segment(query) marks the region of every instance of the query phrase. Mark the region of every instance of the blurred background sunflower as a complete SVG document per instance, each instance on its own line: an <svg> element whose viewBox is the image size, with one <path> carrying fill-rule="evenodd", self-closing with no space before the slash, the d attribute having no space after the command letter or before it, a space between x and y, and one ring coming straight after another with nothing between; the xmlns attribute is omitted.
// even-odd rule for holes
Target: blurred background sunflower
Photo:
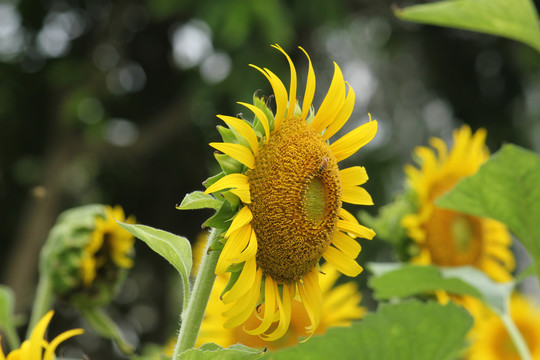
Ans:
<svg viewBox="0 0 540 360"><path fill-rule="evenodd" d="M355 108L344 133L367 121L368 111L379 121L378 137L343 165L364 164L372 180L365 185L376 205L369 210L373 215L401 189L404 181L403 166L411 162L410 153L434 135L449 143L454 129L468 123L474 133L480 127L487 129L486 145L493 153L506 141L540 152L540 63L534 50L510 40L475 33L403 22L392 16L391 5L406 6L412 2L400 0L338 2L329 0L270 1L145 1L5 0L0 5L0 170L1 282L15 289L18 313L28 313L35 289L38 253L58 215L65 209L92 203L120 204L127 214L135 214L139 222L195 239L210 211L178 212L174 207L187 192L202 188L201 181L218 171L208 144L219 140L215 115L245 112L235 101L250 102L254 90L267 87L266 80L255 71L247 71L248 63L261 64L279 74L289 74L288 64L268 45L278 43L289 53L295 64L304 64L304 54L296 48L300 45L308 51L318 74L314 103L320 104L334 72L330 59L337 61L356 95ZM178 307L175 271L143 244L135 242L137 257L122 291L113 304L111 314L132 344L164 343L176 327ZM110 342L86 332L84 344L76 336L72 342L82 351L66 345L63 356L108 359L122 358ZM358 262L396 259L394 249L383 241L366 242ZM67 329L79 327L77 314L65 309L57 309L51 328ZM363 306L374 307L369 292L364 293ZM517 269L525 263L517 247ZM366 277L358 277L359 288L365 289ZM298 74L307 74L306 68L298 68Z"/></svg>

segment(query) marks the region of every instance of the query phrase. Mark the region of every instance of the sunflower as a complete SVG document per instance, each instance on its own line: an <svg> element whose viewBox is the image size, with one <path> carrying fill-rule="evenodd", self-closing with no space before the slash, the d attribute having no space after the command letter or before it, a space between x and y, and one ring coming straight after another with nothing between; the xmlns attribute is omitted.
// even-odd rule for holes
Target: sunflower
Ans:
<svg viewBox="0 0 540 360"><path fill-rule="evenodd" d="M290 327L283 337L273 342L264 341L258 336L250 335L246 333L239 327L228 329L223 326L226 319L222 316L223 304L220 299L220 295L229 281L229 274L223 274L217 277L206 310L196 345L198 347L208 342L212 342L224 347L239 343L252 347L267 347L272 350L296 344L300 337L305 336L305 326L309 323L309 319L299 297L294 298L291 305L291 314ZM354 282L348 282L334 287L340 273L326 262L321 268L320 284L322 297L322 309L320 323L314 334L323 334L329 327L349 326L353 320L361 319L367 310L359 305L362 297ZM259 321L254 313L246 322L246 326L254 326Z"/></svg>
<svg viewBox="0 0 540 360"><path fill-rule="evenodd" d="M430 144L435 150L425 147L419 147L414 151L419 161L419 168L409 165L405 169L408 182L417 199L418 209L416 213L406 215L402 220L402 224L406 229L409 236L415 241L419 248L419 254L410 261L421 264L433 264L441 266L473 266L483 271L495 281L509 281L515 265L514 257L510 250L511 236L505 226L495 220L468 215L458 212L437 207L433 202L451 188L461 179L474 174L490 155L485 143L486 132L483 128L472 134L469 126L463 126L453 134L454 145L450 152L442 139L432 138Z"/></svg>
<svg viewBox="0 0 540 360"><path fill-rule="evenodd" d="M484 312L474 314L475 320L474 325L469 334L471 345L467 351L466 360L520 360L521 358L500 317L491 311L485 310ZM526 343L533 359L540 360L540 309L533 305L532 301L518 294L512 296L510 304L510 314L513 320Z"/></svg>
<svg viewBox="0 0 540 360"><path fill-rule="evenodd" d="M71 337L82 334L85 330L81 329L73 329L62 333L50 342L47 342L44 338L46 329L54 313L52 310L51 310L41 318L41 319L33 329L29 339L23 342L20 348L12 351L6 357L0 346L0 360L54 360L54 353L59 344Z"/></svg>
<svg viewBox="0 0 540 360"><path fill-rule="evenodd" d="M364 205L373 205L371 196L360 186L368 180L365 167L356 166L340 170L337 163L352 155L374 137L377 131L377 121L371 120L330 144L329 140L347 121L353 110L355 97L354 92L344 80L339 66L335 64L334 75L328 92L316 114L310 111L315 89L315 76L308 54L309 67L306 88L301 109L296 102L297 79L295 68L290 58L281 47L274 45L288 59L291 75L289 94L279 78L270 70L251 65L266 77L273 89L276 105L275 115L267 107L241 103L255 114L254 124L238 118L218 115L235 135L235 140L209 144L243 166L236 172L227 174L207 188L206 193L225 192L239 197L238 211L224 235L225 243L216 267L216 275L232 272L230 285L222 298L227 307L224 312L225 328L234 328L244 323L253 315L259 320L258 326L243 325L249 335L258 335L266 341L273 341L283 336L289 327L294 298L299 295L309 319L308 334L312 335L321 322L322 302L318 265L321 257L347 276L356 276L363 270L355 260L361 248L354 238L359 237L372 239L375 234L372 230L360 225L354 217L342 207L342 202Z"/></svg>
<svg viewBox="0 0 540 360"><path fill-rule="evenodd" d="M135 224L135 220L133 216L126 218L123 210L119 205L113 208L109 206L105 206L105 217L96 216L95 221L95 228L91 234L91 239L84 249L81 265L81 272L84 286L88 288L91 286L97 274L105 265L110 263L119 268L131 268L133 265L133 261L130 256L133 250L134 238L130 233L119 226L116 221L125 222L131 224Z"/></svg>

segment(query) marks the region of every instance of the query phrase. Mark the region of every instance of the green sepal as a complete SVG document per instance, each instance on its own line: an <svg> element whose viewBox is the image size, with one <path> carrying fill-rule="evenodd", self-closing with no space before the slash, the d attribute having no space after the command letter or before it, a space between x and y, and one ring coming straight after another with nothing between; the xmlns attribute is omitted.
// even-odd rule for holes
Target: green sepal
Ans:
<svg viewBox="0 0 540 360"><path fill-rule="evenodd" d="M218 200L211 195L207 194L201 191L195 191L191 193L186 195L180 204L175 207L179 210L187 210L209 208L217 210L221 207L222 201Z"/></svg>
<svg viewBox="0 0 540 360"><path fill-rule="evenodd" d="M256 92L253 97L253 103L257 108L261 109L266 116L269 121L269 126L270 130L274 130L274 115L270 109L269 109L264 100L264 96L263 98L259 98L256 96L257 92ZM264 128L262 124L256 116L254 116L254 128L259 132L262 134L265 134Z"/></svg>
<svg viewBox="0 0 540 360"><path fill-rule="evenodd" d="M225 200L229 202L233 208L235 208L240 204L240 200L238 196L229 191L227 191L223 193L222 194L225 199Z"/></svg>
<svg viewBox="0 0 540 360"><path fill-rule="evenodd" d="M220 298L222 298L224 294L230 290L236 283L240 275L243 268L243 263L239 264L233 264L227 269L228 273L230 270L231 274L229 281L222 292L221 291ZM239 268L238 270L232 271L231 269L232 267ZM236 266L240 265L240 267Z"/></svg>
<svg viewBox="0 0 540 360"><path fill-rule="evenodd" d="M221 172L207 179L202 183L205 188L208 188L226 175L224 172Z"/></svg>
<svg viewBox="0 0 540 360"><path fill-rule="evenodd" d="M230 129L220 125L219 126L218 124L217 129L225 143L238 143L235 135L233 131Z"/></svg>
<svg viewBox="0 0 540 360"><path fill-rule="evenodd" d="M85 319L97 333L106 338L113 340L124 354L132 354L135 350L133 346L126 341L122 333L113 320L100 308L88 308L84 309L80 309Z"/></svg>
<svg viewBox="0 0 540 360"><path fill-rule="evenodd" d="M234 159L228 155L216 152L215 151L214 156L219 164L224 173L228 175L230 174L237 173L241 173L243 169L244 166L238 161Z"/></svg>
<svg viewBox="0 0 540 360"><path fill-rule="evenodd" d="M203 227L210 227L225 230L230 226L230 222L236 213L236 207L233 207L228 201L224 201L220 209L214 215L204 222Z"/></svg>

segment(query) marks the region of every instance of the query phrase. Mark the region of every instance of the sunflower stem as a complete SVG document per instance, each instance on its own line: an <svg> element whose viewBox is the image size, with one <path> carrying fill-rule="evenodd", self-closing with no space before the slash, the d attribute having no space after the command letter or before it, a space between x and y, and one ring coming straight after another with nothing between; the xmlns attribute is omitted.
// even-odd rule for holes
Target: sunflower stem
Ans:
<svg viewBox="0 0 540 360"><path fill-rule="evenodd" d="M180 354L185 351L194 347L199 330L214 282L215 278L215 269L221 251L214 250L210 250L210 247L222 231L213 228L209 235L198 273L186 308L182 310L181 319L181 326L173 356L173 360L179 359Z"/></svg>
<svg viewBox="0 0 540 360"><path fill-rule="evenodd" d="M51 309L53 297L52 296L52 292L51 281L49 275L46 271L41 271L40 273L38 286L36 291L36 295L34 301L30 321L28 325L26 336L27 340L29 338L32 331L41 318L45 315L47 311Z"/></svg>
<svg viewBox="0 0 540 360"><path fill-rule="evenodd" d="M507 311L506 313L499 315L508 332L522 360L531 360L533 359L530 353L530 351L522 335L512 319L509 313Z"/></svg>

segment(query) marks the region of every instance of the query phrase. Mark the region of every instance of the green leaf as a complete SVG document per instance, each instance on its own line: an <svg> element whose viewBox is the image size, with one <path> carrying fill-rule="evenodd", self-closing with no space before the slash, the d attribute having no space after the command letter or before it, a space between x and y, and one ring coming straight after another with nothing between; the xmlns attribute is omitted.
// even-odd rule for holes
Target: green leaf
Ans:
<svg viewBox="0 0 540 360"><path fill-rule="evenodd" d="M208 343L196 349L191 349L182 353L179 358L181 360L203 360L207 359L218 360L246 360L259 359L264 355L265 351L260 349L255 349L239 344L232 345L227 349L213 343Z"/></svg>
<svg viewBox="0 0 540 360"><path fill-rule="evenodd" d="M126 354L132 354L135 350L133 346L126 341L121 331L110 317L100 308L87 308L80 311L93 329L103 337L114 340L122 352Z"/></svg>
<svg viewBox="0 0 540 360"><path fill-rule="evenodd" d="M324 359L401 360L447 360L456 358L465 346L465 337L472 324L472 318L464 309L452 303L443 306L434 302L422 303L416 300L393 305L381 304L376 313L370 313L360 322L354 323L351 327L339 328L331 328L324 336L316 336L306 342L294 347L267 354L269 359L278 360Z"/></svg>
<svg viewBox="0 0 540 360"><path fill-rule="evenodd" d="M369 263L368 268L376 275L369 279L369 285L375 292L374 297L379 300L388 300L394 298L403 298L422 294L431 293L437 290L443 290L455 294L459 294L470 295L478 298L482 297L479 291L470 285L458 279L452 278L444 278L439 269L432 266L423 266L404 264L381 264Z"/></svg>
<svg viewBox="0 0 540 360"><path fill-rule="evenodd" d="M204 192L200 191L195 191L185 196L180 205L177 205L176 208L180 210L197 209L209 208L217 210L221 207L221 201L217 200L213 196L209 194L205 194Z"/></svg>
<svg viewBox="0 0 540 360"><path fill-rule="evenodd" d="M150 248L171 263L177 270L184 279L189 279L192 263L192 255L190 242L187 239L162 230L143 225L136 224L136 225L118 222L118 224L128 231L134 236L145 242Z"/></svg>
<svg viewBox="0 0 540 360"><path fill-rule="evenodd" d="M394 9L396 16L404 20L427 24L451 27L480 32L504 37L526 43L540 52L540 33L539 20L533 2L529 0L454 0L452 1L442 1L408 7L404 9Z"/></svg>
<svg viewBox="0 0 540 360"><path fill-rule="evenodd" d="M492 218L501 222L508 226L511 232L522 242L537 264L540 264L540 201L540 157L535 153L513 145L505 145L486 162L480 168L477 173L460 181L454 188L436 201L436 205L472 215Z"/></svg>
<svg viewBox="0 0 540 360"><path fill-rule="evenodd" d="M12 349L20 347L20 340L17 334L15 322L14 313L15 296L11 288L4 285L0 285L0 329L5 335L7 339L9 344Z"/></svg>
<svg viewBox="0 0 540 360"><path fill-rule="evenodd" d="M394 298L403 298L412 296L432 293L438 290L443 290L452 294L473 296L484 302L499 314L506 313L509 297L515 286L515 282L497 283L492 280L482 272L470 266L441 268L433 266L387 263L380 264L370 263L367 267L374 273L374 277L370 278L369 284L375 292L374 297L379 300L386 300Z"/></svg>

